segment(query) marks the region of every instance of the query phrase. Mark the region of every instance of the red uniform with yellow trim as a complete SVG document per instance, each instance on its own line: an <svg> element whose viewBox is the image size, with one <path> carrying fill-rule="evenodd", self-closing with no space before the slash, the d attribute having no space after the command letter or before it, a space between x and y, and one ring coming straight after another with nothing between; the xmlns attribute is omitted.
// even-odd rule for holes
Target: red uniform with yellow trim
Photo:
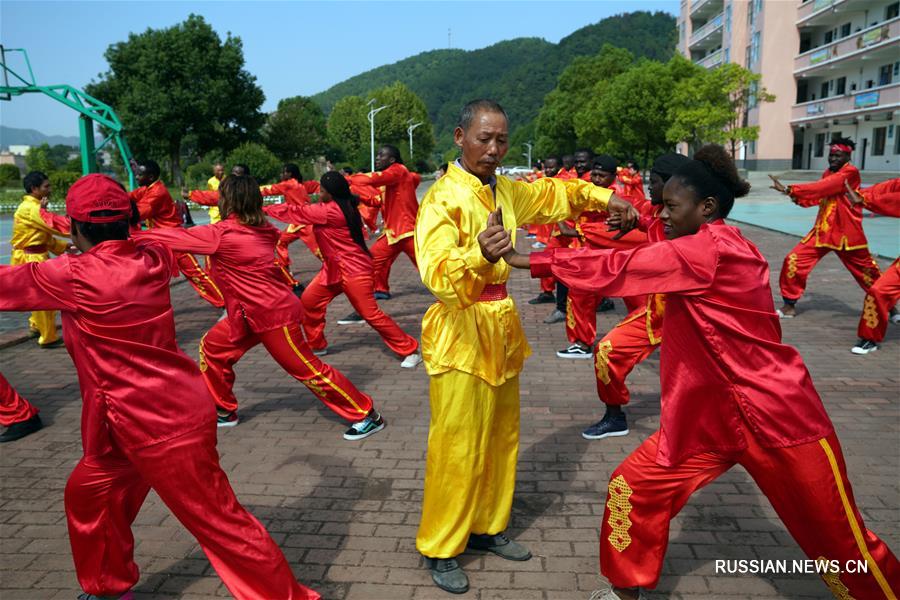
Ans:
<svg viewBox="0 0 900 600"><path fill-rule="evenodd" d="M203 376L217 406L222 410L231 412L237 409L237 401L233 393L234 373L233 367L248 350L261 343L283 369L302 383L335 413L353 422L363 419L372 410L372 399L360 391L341 373L323 362L313 354L305 340L301 329L302 307L273 258L280 231L270 224L253 227L241 224L233 213L217 224L184 229L155 229L139 235L160 240L176 252L196 252L210 257L212 276L223 291L228 317L216 323L203 337L200 344L200 365Z"/></svg>
<svg viewBox="0 0 900 600"><path fill-rule="evenodd" d="M768 264L758 249L735 228L721 220L702 225L697 233L628 250L566 250L530 255L533 277L551 271L572 289L588 289L615 296L665 292L667 297L661 356L661 427L611 474L601 530L600 563L602 574L616 587L656 587L668 542L669 523L697 489L709 483L736 464L743 465L775 508L784 524L809 558L840 561L865 560L869 573L834 572L827 581L832 590L857 598L896 598L894 590L900 589L900 564L883 541L866 529L853 497L838 439L801 357L794 348L781 343L781 331L770 291Z"/></svg>
<svg viewBox="0 0 900 600"><path fill-rule="evenodd" d="M346 294L352 306L379 334L390 350L403 357L415 353L418 348L417 340L403 331L395 321L381 310L374 298L373 263L371 255L364 251L352 238L344 215L339 205L334 201L301 206L281 204L266 207L265 211L271 217L285 222L306 224L313 231L323 257L323 267L304 291L301 300L304 309L303 328L310 347L319 350L328 347L324 332L327 305L340 293Z"/></svg>
<svg viewBox="0 0 900 600"><path fill-rule="evenodd" d="M826 169L820 181L789 186L789 194L794 202L802 207L818 206L818 213L813 228L791 251L784 259L780 276L780 290L784 299L793 303L800 298L805 290L808 276L821 258L831 251L837 252L839 258L865 292L880 275L880 271L869 251L862 225L862 207L853 204L846 196L845 181L854 189L859 187L860 181L859 170L849 162L835 172Z"/></svg>
<svg viewBox="0 0 900 600"><path fill-rule="evenodd" d="M884 340L891 309L900 298L900 257L891 264L869 289L864 300L863 310L858 327L858 337L875 342ZM863 206L873 212L893 217L900 217L900 178L894 178L858 192L864 199Z"/></svg>
<svg viewBox="0 0 900 600"><path fill-rule="evenodd" d="M633 199L633 202L641 203L647 200L644 191L644 184L642 175L629 167L617 167L617 174L616 172L617 183L621 185L623 196ZM619 193L617 189L616 193Z"/></svg>
<svg viewBox="0 0 900 600"><path fill-rule="evenodd" d="M69 243L57 236L68 235L67 220L41 208L41 201L33 196L26 194L14 214L12 234L10 241L12 248L10 265L17 265L47 261L51 252L58 255L65 252ZM38 335L38 344L45 345L56 342L59 338L56 323L56 311L33 311L29 318L29 328Z"/></svg>
<svg viewBox="0 0 900 600"><path fill-rule="evenodd" d="M76 368L83 401L81 435L84 455L69 477L65 491L66 519L78 581L88 595L119 597L129 591L141 578L133 558L134 540L130 528L151 488L197 540L232 595L239 599L264 598L318 599L319 594L297 583L285 558L261 524L238 501L217 459L215 410L196 365L178 347L168 286L175 269L175 259L170 251L153 241L113 240L100 243L84 253L13 267L0 267L0 287L17 293L0 295L0 310L61 309L66 345Z"/></svg>
<svg viewBox="0 0 900 600"><path fill-rule="evenodd" d="M168 190L161 180L158 179L151 184L137 188L130 193L130 197L136 203L141 220L145 222L150 229L167 228L181 228L182 220L179 212ZM193 255L188 253L177 253L176 257L179 269L195 289L199 296L217 308L222 308L224 304L222 293L210 277L208 272L202 268ZM218 192L210 191L209 193L219 194Z"/></svg>
<svg viewBox="0 0 900 600"><path fill-rule="evenodd" d="M413 239L418 209L418 201L416 197L416 190L422 178L416 173L411 172L402 164L394 162L384 171L353 175L349 178L352 184L375 186L384 186L384 190L382 209L384 233L371 248L375 273L375 291L390 293L389 278L391 266L401 252L407 255L414 267L418 268L415 255L415 248Z"/></svg>
<svg viewBox="0 0 900 600"><path fill-rule="evenodd" d="M311 227L301 224L289 224L282 233L276 246L276 254L286 269L290 271L291 262L289 254L289 245L300 238L313 254L321 260L321 255ZM260 187L261 193L265 196L282 196L287 204L299 206L309 204L310 199L305 182L300 182L293 178L291 178L272 185Z"/></svg>

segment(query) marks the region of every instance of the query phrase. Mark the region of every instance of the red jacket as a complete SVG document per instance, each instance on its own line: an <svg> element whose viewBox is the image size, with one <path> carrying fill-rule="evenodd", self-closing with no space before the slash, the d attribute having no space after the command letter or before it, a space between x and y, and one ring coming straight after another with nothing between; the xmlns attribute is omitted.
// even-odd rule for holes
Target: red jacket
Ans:
<svg viewBox="0 0 900 600"><path fill-rule="evenodd" d="M169 228L182 226L182 219L173 200L166 187L161 180L157 180L147 186L140 187L129 193L131 198L135 201L142 221L146 222L149 228L162 227Z"/></svg>
<svg viewBox="0 0 900 600"><path fill-rule="evenodd" d="M867 247L867 242L862 225L862 207L851 202L846 195L845 180L854 190L860 186L860 176L856 167L848 163L835 173L827 169L819 181L806 184L790 185L790 195L796 204L803 207L819 206L819 210L812 230L802 239L803 243L813 239L816 247L822 247L840 250L850 250Z"/></svg>
<svg viewBox="0 0 900 600"><path fill-rule="evenodd" d="M261 333L299 322L302 315L302 307L276 262L275 247L281 232L270 223L255 227L241 224L233 213L218 223L186 229L160 229L142 232L136 235L141 239L150 238L158 240L176 252L186 252L209 256L210 274L223 294L233 339L238 339L248 331Z"/></svg>
<svg viewBox="0 0 900 600"><path fill-rule="evenodd" d="M160 244L149 240L106 241L79 255L64 255L48 261L12 267L0 266L0 289L15 290L14 294L0 294L0 311L62 310L63 337L77 372L83 401L82 416L82 444L86 457L109 453L115 445L127 448L138 448L165 441L202 427L213 427L214 405L196 363L185 355L178 347L169 290L170 279L176 271L174 255ZM184 229L157 229L161 233L181 233Z"/></svg>
<svg viewBox="0 0 900 600"><path fill-rule="evenodd" d="M264 208L267 215L284 222L299 225L312 225L315 237L323 259L322 277L326 285L340 284L344 279L361 274L373 272L373 264L371 255L363 250L352 238L345 217L338 204L332 201L299 206L284 204L272 205Z"/></svg>
<svg viewBox="0 0 900 600"><path fill-rule="evenodd" d="M309 204L310 200L309 194L306 189L303 183L291 178L269 186L262 186L260 189L263 196L283 196L286 203L297 205Z"/></svg>
<svg viewBox="0 0 900 600"><path fill-rule="evenodd" d="M420 176L407 170L405 166L399 163L394 163L383 171L364 174L358 174L350 176L350 182L356 185L385 186L385 192L383 198L382 212L384 223L384 231L390 245L414 234L418 204L415 191L421 180Z"/></svg>
<svg viewBox="0 0 900 600"><path fill-rule="evenodd" d="M858 192L864 199L863 206L871 211L888 216L896 217L900 217L900 178L895 178L877 184L866 189Z"/></svg>
<svg viewBox="0 0 900 600"><path fill-rule="evenodd" d="M696 234L650 244L631 250L564 249L531 255L531 270L534 277L553 275L573 289L580 289L615 297L666 292L666 308L660 357L661 415L658 463L668 467L699 453L736 451L746 448L745 435L752 435L763 447L788 447L816 440L831 434L832 426L801 357L793 347L782 344L780 324L774 310L768 264L759 250L736 229L721 220L702 226ZM748 421L752 430L744 430Z"/></svg>

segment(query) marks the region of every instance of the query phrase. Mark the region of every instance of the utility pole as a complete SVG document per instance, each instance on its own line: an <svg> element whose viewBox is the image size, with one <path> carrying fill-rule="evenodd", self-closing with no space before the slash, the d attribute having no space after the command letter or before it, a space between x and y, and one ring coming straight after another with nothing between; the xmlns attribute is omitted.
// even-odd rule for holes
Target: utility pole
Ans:
<svg viewBox="0 0 900 600"><path fill-rule="evenodd" d="M371 171L375 172L375 139L374 135L375 131L374 126L374 118L376 114L389 106L388 104L377 108L374 108L375 99L373 98L366 104L371 107L367 115L370 125L370 153Z"/></svg>
<svg viewBox="0 0 900 600"><path fill-rule="evenodd" d="M527 158L527 163L529 168L533 167L532 166L532 153L533 145L530 141L523 144L527 149L527 153L523 153L523 156Z"/></svg>
<svg viewBox="0 0 900 600"><path fill-rule="evenodd" d="M409 127L408 125L407 131L409 136L409 156L411 162L413 159L413 132L415 129L423 124L422 122L412 123L413 119L412 118L408 120Z"/></svg>

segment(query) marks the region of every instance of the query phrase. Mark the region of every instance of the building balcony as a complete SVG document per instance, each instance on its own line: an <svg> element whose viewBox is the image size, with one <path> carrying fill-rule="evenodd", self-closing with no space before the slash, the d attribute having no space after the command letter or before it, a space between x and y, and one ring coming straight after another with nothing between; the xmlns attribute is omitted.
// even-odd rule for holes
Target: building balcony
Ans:
<svg viewBox="0 0 900 600"><path fill-rule="evenodd" d="M882 8L885 4L884 0L807 0L797 7L797 27L802 28L817 26L831 26L847 20L845 15L850 12L861 12L877 8Z"/></svg>
<svg viewBox="0 0 900 600"><path fill-rule="evenodd" d="M724 51L720 49L696 61L696 64L707 69L712 69L722 64L724 60Z"/></svg>
<svg viewBox="0 0 900 600"><path fill-rule="evenodd" d="M900 107L900 82L848 94L794 105L792 108L791 123L795 125L837 119L844 119L868 113L890 110L895 110Z"/></svg>
<svg viewBox="0 0 900 600"><path fill-rule="evenodd" d="M720 12L701 27L691 33L689 46L691 50L707 48L713 48L721 45L724 18L724 14Z"/></svg>
<svg viewBox="0 0 900 600"><path fill-rule="evenodd" d="M855 58L868 61L877 59L886 58L888 62L892 62L891 58L897 56L897 45L900 40L900 18L894 18L889 21L864 29L840 40L810 50L796 56L794 62L794 75L802 77L806 77L820 70L832 69L846 60Z"/></svg>
<svg viewBox="0 0 900 600"><path fill-rule="evenodd" d="M724 0L694 0L690 6L690 16L692 19L708 17L724 10Z"/></svg>

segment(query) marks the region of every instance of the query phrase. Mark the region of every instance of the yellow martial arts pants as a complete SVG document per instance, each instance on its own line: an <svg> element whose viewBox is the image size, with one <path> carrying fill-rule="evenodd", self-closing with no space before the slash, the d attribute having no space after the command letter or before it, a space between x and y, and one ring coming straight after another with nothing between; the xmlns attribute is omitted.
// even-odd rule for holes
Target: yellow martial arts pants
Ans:
<svg viewBox="0 0 900 600"><path fill-rule="evenodd" d="M464 552L470 534L496 534L505 530L509 521L515 485L519 435L519 382L517 376L498 386L492 386L476 376L455 370L430 377L430 399L431 413L422 515L415 545L420 553L429 558L449 558Z"/></svg>
<svg viewBox="0 0 900 600"><path fill-rule="evenodd" d="M39 333L38 343L42 345L48 344L57 341L59 337L56 325L56 319L57 311L35 311L31 313L29 320L29 330ZM21 250L13 249L10 264L14 266L34 262L43 262L49 259L49 254L45 253L41 254L30 254L26 253Z"/></svg>

